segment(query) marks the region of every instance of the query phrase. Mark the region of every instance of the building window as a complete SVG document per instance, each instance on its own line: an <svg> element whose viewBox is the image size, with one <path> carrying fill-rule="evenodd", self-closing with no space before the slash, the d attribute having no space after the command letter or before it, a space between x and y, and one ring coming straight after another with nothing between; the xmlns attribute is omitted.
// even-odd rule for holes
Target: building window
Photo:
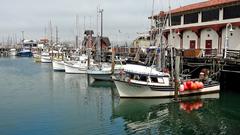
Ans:
<svg viewBox="0 0 240 135"><path fill-rule="evenodd" d="M171 18L172 26L179 25L181 25L181 16L180 15L178 16L172 16Z"/></svg>
<svg viewBox="0 0 240 135"><path fill-rule="evenodd" d="M223 19L226 19L239 18L240 16L239 12L240 14L240 5L233 5L235 6L231 6L223 8L223 13L224 11L223 15Z"/></svg>
<svg viewBox="0 0 240 135"><path fill-rule="evenodd" d="M184 24L198 23L198 13L192 13L188 14L185 14L184 17Z"/></svg>
<svg viewBox="0 0 240 135"><path fill-rule="evenodd" d="M202 14L202 22L214 21L219 20L219 9L213 9L211 10L203 11Z"/></svg>

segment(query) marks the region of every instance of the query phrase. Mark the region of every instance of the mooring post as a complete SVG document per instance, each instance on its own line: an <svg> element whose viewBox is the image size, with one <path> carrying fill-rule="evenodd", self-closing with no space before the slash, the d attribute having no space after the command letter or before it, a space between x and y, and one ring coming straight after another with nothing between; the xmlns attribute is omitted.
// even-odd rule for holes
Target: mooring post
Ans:
<svg viewBox="0 0 240 135"><path fill-rule="evenodd" d="M115 48L112 47L112 65L111 69L112 75L114 73L115 61Z"/></svg>
<svg viewBox="0 0 240 135"><path fill-rule="evenodd" d="M175 90L174 97L176 101L178 98L178 92L180 84L180 57L177 52L177 56L175 58Z"/></svg>

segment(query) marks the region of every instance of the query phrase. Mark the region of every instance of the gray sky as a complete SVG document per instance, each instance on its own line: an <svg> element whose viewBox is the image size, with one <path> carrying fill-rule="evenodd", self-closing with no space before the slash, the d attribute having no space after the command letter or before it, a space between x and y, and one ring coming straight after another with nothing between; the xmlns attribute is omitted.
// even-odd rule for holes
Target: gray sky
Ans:
<svg viewBox="0 0 240 135"><path fill-rule="evenodd" d="M0 37L5 39L9 36L17 35L20 39L21 35L21 31L25 31L25 38L32 39L39 39L44 37L44 28L47 27L49 31L49 24L50 19L54 27L58 25L59 31L60 40L74 40L75 31L76 25L76 14L80 15L79 16L79 23L80 27L81 37L83 36L84 20L85 15L85 19L86 29L92 29L96 32L96 20L97 6L100 0L1 0L0 14L1 18L0 25ZM150 21L146 18L151 15L152 7L152 0L101 0L101 6L104 10L104 36L109 36L111 41L122 40L133 40L137 36L137 32L143 32L148 30L150 26ZM156 13L162 10L167 10L168 4L168 0L155 0L155 5L154 12ZM185 5L186 4L198 2L203 0L170 0L173 8ZM117 32L120 30L121 33Z"/></svg>

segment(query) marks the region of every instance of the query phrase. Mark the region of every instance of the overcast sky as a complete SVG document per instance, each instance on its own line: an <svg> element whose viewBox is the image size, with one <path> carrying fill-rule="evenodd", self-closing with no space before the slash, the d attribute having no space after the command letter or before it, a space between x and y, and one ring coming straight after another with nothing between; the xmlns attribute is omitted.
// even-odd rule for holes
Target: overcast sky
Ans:
<svg viewBox="0 0 240 135"><path fill-rule="evenodd" d="M76 15L79 14L79 20L80 30L81 36L83 36L84 22L84 15L85 19L86 29L93 29L96 34L97 6L100 0L1 0L0 15L1 19L0 24L0 34L1 38L6 40L8 36L17 35L20 39L22 30L25 34L25 38L30 39L39 39L44 37L44 30L45 26L49 32L49 23L51 19L53 27L58 26L59 30L59 36L61 40L74 40L75 31L76 25ZM148 30L150 26L150 22L147 17L151 16L152 6L152 0L101 0L100 4L102 9L104 9L103 15L104 21L104 36L109 36L111 41L122 40L132 40L136 37L138 32L143 32ZM205 0L170 0L173 8L179 7L191 3L199 2ZM167 10L168 4L168 0L155 0L155 5L154 12L156 13L162 10Z"/></svg>

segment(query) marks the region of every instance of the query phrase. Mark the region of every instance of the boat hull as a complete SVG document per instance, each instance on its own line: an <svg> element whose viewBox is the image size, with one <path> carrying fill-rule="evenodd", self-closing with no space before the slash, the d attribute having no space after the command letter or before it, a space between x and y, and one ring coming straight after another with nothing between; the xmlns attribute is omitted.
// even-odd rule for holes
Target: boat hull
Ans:
<svg viewBox="0 0 240 135"><path fill-rule="evenodd" d="M111 72L100 71L96 70L88 70L87 72L90 76L96 80L109 81L113 80L112 79L111 74L112 76Z"/></svg>
<svg viewBox="0 0 240 135"><path fill-rule="evenodd" d="M56 71L65 71L65 66L63 61L53 61L53 70Z"/></svg>
<svg viewBox="0 0 240 135"><path fill-rule="evenodd" d="M96 80L109 81L111 81L112 80L111 75L112 74L90 74L90 76Z"/></svg>
<svg viewBox="0 0 240 135"><path fill-rule="evenodd" d="M51 63L52 62L50 57L47 57L41 56L41 62L44 63Z"/></svg>
<svg viewBox="0 0 240 135"><path fill-rule="evenodd" d="M16 56L17 55L17 51L10 51L9 55L12 56Z"/></svg>
<svg viewBox="0 0 240 135"><path fill-rule="evenodd" d="M125 82L125 81L114 80L114 82L117 88L118 93L121 98L160 98L174 97L174 89L168 86L154 87L150 87L152 86L138 84ZM204 88L199 90L192 91L178 92L179 96L186 96L202 94L214 93L219 92L220 88L220 86L219 85L215 85L213 86Z"/></svg>
<svg viewBox="0 0 240 135"><path fill-rule="evenodd" d="M32 52L19 52L19 54L18 52L16 56L21 57L32 57L33 56Z"/></svg>
<svg viewBox="0 0 240 135"><path fill-rule="evenodd" d="M87 73L87 68L81 67L83 68L77 67L72 66L74 65L66 64L65 62L64 69L65 67L65 72L69 74L83 74Z"/></svg>

